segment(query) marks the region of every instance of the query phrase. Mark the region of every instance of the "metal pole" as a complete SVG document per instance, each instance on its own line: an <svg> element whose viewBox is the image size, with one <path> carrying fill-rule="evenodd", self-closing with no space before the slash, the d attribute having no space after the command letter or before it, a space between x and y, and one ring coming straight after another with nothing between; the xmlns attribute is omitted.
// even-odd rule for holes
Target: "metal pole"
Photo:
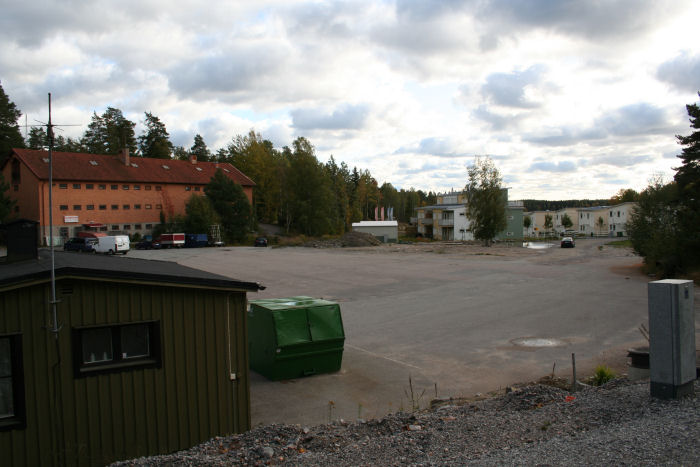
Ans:
<svg viewBox="0 0 700 467"><path fill-rule="evenodd" d="M53 219L52 188L53 182L52 171L53 127L51 119L51 93L48 93L48 106L49 112L47 128L49 163L49 235L51 266L51 301L53 321L53 328L50 330L54 333L55 339L58 339L58 333L59 329L57 317L56 297L55 278L54 242L53 235Z"/></svg>

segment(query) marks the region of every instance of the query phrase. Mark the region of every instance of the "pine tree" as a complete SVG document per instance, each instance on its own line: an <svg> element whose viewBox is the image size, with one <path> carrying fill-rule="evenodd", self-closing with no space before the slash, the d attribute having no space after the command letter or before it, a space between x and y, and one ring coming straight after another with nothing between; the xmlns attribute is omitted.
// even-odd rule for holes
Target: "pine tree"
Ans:
<svg viewBox="0 0 700 467"><path fill-rule="evenodd" d="M198 161L206 162L212 159L211 152L208 148L203 138L200 134L196 134L194 138L194 143L189 152L196 157Z"/></svg>
<svg viewBox="0 0 700 467"><path fill-rule="evenodd" d="M94 111L92 120L82 138L81 143L85 151L94 154L117 154L124 148L128 149L132 154L136 152L137 146L134 131L135 124L124 117L121 110L110 107L99 117Z"/></svg>
<svg viewBox="0 0 700 467"><path fill-rule="evenodd" d="M138 141L139 147L142 157L165 159L170 159L174 149L172 144L169 139L169 134L165 126L158 117L149 112L145 112L146 120L145 119L146 132L139 136Z"/></svg>
<svg viewBox="0 0 700 467"><path fill-rule="evenodd" d="M695 103L686 106L692 127L695 131L687 136L677 136L678 143L683 147L682 152L678 157L683 161L683 165L676 169L675 180L678 191L678 223L681 233L680 237L681 245L680 249L684 252L684 262L691 266L700 266L700 122L700 107Z"/></svg>
<svg viewBox="0 0 700 467"><path fill-rule="evenodd" d="M0 164L11 154L13 148L24 148L25 144L23 139L17 122L22 114L17 108L15 104L11 101L0 84Z"/></svg>

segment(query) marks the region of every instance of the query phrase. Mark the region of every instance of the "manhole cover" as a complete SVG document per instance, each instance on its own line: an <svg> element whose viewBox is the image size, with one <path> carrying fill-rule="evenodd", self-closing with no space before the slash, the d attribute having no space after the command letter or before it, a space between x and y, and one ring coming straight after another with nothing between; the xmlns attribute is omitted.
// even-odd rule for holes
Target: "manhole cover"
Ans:
<svg viewBox="0 0 700 467"><path fill-rule="evenodd" d="M552 338L528 337L522 337L510 341L513 345L525 347L553 347L566 346L568 343L560 339Z"/></svg>

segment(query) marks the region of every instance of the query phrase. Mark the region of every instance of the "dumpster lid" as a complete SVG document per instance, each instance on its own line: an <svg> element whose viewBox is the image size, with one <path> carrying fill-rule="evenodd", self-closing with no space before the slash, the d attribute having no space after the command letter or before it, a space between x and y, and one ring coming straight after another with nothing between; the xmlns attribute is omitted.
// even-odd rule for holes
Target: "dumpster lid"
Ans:
<svg viewBox="0 0 700 467"><path fill-rule="evenodd" d="M277 343L280 347L297 344L335 339L345 339L339 304L331 301L304 296L286 298L250 300L251 305L265 309L269 311L274 321Z"/></svg>

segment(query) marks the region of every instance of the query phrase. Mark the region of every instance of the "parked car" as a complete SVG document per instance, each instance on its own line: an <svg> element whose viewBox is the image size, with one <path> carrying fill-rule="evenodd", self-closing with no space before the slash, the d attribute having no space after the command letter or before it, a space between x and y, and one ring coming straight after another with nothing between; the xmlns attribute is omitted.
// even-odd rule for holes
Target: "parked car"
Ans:
<svg viewBox="0 0 700 467"><path fill-rule="evenodd" d="M268 245L268 243L267 238L263 237L258 237L255 239L254 246L259 247L267 247Z"/></svg>
<svg viewBox="0 0 700 467"><path fill-rule="evenodd" d="M136 244L136 249L142 250L159 249L161 248L161 244L157 241L153 239L150 235L146 235L141 241Z"/></svg>
<svg viewBox="0 0 700 467"><path fill-rule="evenodd" d="M98 242L97 238L86 238L77 237L71 238L65 242L63 247L64 251L73 251L95 253L95 246Z"/></svg>
<svg viewBox="0 0 700 467"><path fill-rule="evenodd" d="M130 241L128 235L115 235L111 236L98 237L98 242L95 247L95 251L98 253L103 253L112 255L118 253L125 255L127 254L130 248Z"/></svg>
<svg viewBox="0 0 700 467"><path fill-rule="evenodd" d="M561 241L561 248L574 248L575 246L575 242L573 238L571 237L563 237Z"/></svg>

